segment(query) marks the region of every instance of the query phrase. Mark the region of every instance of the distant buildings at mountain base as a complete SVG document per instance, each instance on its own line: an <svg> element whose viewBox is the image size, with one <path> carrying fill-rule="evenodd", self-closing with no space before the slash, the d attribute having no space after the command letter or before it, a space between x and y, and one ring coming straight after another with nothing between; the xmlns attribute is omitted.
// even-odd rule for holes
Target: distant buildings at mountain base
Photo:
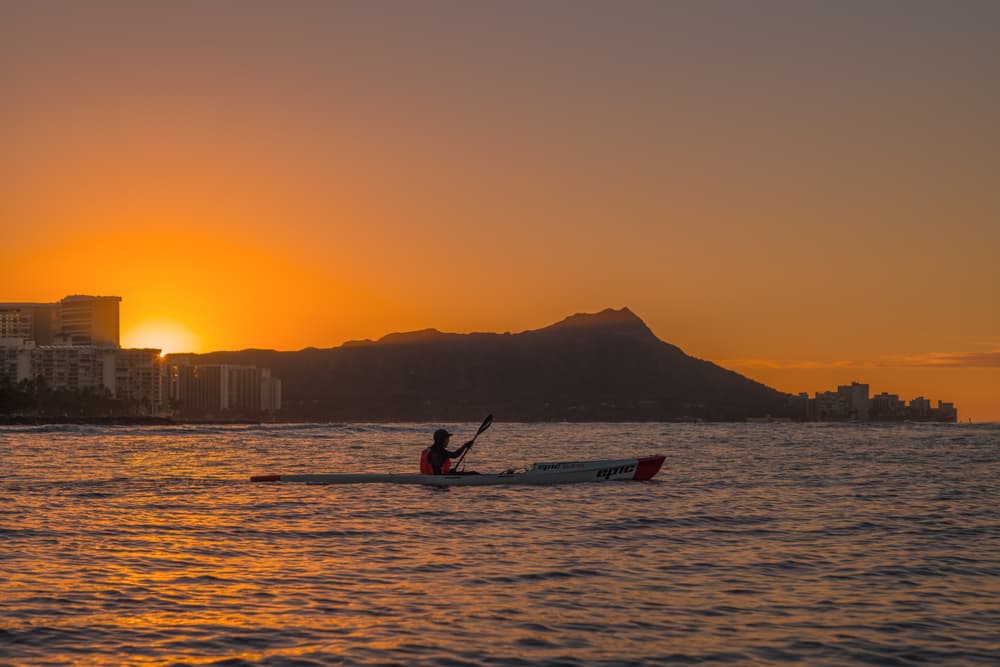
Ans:
<svg viewBox="0 0 1000 667"><path fill-rule="evenodd" d="M791 399L791 413L794 418L810 421L914 421L957 422L958 414L954 403L938 401L936 407L932 407L931 402L920 395L907 403L897 395L883 392L870 398L869 384L852 382L852 384L838 386L836 391L817 392L812 399L804 392Z"/></svg>
<svg viewBox="0 0 1000 667"><path fill-rule="evenodd" d="M249 414L275 412L281 408L281 380L271 376L269 369L246 365L222 364L191 364L192 355L172 355L165 369L169 402L175 412L183 416L203 416L220 417L229 414Z"/></svg>

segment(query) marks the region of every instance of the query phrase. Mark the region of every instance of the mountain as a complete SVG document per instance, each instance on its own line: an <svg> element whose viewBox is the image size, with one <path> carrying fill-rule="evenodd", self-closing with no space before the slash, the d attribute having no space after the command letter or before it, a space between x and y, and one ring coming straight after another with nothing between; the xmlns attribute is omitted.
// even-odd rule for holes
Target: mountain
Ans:
<svg viewBox="0 0 1000 667"><path fill-rule="evenodd" d="M590 314L576 314L548 327L515 334L475 333L450 335L433 329L388 335L377 341L353 341L336 348L286 352L250 350L193 355L192 363L250 364L269 368L283 383L284 417L292 419L347 421L476 421L489 412L510 421L651 421L693 417L714 420L737 420L752 416L777 415L786 410L789 396L710 362L688 356L677 347L658 339L637 315L625 308Z"/></svg>

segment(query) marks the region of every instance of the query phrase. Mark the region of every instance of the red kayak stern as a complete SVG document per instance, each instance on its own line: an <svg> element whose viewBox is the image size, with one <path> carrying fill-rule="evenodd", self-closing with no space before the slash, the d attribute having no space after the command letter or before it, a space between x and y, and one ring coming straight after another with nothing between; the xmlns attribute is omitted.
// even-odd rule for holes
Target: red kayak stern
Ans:
<svg viewBox="0 0 1000 667"><path fill-rule="evenodd" d="M635 472L632 478L635 481L647 481L656 475L660 469L665 459L662 454L657 456L643 457L638 459Z"/></svg>

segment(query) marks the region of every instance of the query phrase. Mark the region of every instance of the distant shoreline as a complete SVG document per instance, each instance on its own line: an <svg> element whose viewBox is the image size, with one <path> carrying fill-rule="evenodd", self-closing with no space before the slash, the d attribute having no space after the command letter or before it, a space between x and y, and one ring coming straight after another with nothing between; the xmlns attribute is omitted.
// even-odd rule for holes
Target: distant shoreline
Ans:
<svg viewBox="0 0 1000 667"><path fill-rule="evenodd" d="M24 416L0 415L0 426L90 425L101 426L173 426L196 425L266 425L313 424L389 424L412 423L456 423L464 420L430 418L421 420L336 420L254 419L175 419L164 417L138 416L99 417L71 416ZM510 423L656 423L669 424L726 423L773 424L845 424L866 425L889 424L946 424L955 422L920 420L875 420L864 422L841 420L828 420L824 421L783 419L767 421L757 419L735 420L696 420L692 419L654 420L574 420L570 422L562 420L538 420L526 421L514 419Z"/></svg>
<svg viewBox="0 0 1000 667"><path fill-rule="evenodd" d="M35 425L39 426L50 425L96 425L109 426L120 425L124 426L145 425L177 425L201 423L208 424L255 424L264 423L259 420L213 420L199 421L175 420L170 418L158 417L127 416L121 417L88 417L26 416L0 416L0 425Z"/></svg>

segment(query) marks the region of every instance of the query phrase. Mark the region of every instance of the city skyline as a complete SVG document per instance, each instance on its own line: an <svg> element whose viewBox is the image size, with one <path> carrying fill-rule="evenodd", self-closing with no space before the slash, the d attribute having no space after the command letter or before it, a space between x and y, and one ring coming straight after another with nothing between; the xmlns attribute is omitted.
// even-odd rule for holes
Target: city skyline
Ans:
<svg viewBox="0 0 1000 667"><path fill-rule="evenodd" d="M218 364L192 364L180 354L169 364L161 347L121 347L119 330L121 297L72 294L53 302L0 302L0 388L7 391L7 401L0 412L26 413L28 418L60 416L81 418L134 417L170 418L176 414L192 417L272 414L281 409L281 380L271 376L270 369L248 365Z"/></svg>
<svg viewBox="0 0 1000 667"><path fill-rule="evenodd" d="M961 407L963 419L1000 421L1000 193L993 185L1000 168L1000 92L993 82L1000 55L1000 5L968 2L810 3L553 3L540 6L430 2L391 7L363 3L223 4L202 7L107 2L3 3L0 13L0 121L0 239L10 252L0 268L0 300L51 301L71 292L122 295L121 341L128 346L199 351L261 347L292 350L433 327L456 332L530 330L573 313L629 306L664 340L787 393L837 386L862 377L874 387L912 397L932 390Z"/></svg>
<svg viewBox="0 0 1000 667"><path fill-rule="evenodd" d="M92 358L83 362L84 376L93 375L80 386L106 386L114 393L114 356L100 361L103 347L133 353L154 353L161 359L168 357L181 360L181 366L164 367L163 379L168 389L157 389L153 406L161 407L160 394L181 396L186 386L189 397L198 396L198 409L204 409L214 401L226 409L229 399L224 383L217 378L203 387L189 358L197 354L186 350L167 351L161 347L122 348L119 344L119 306L122 297L81 295L74 294L50 303L0 302L0 349L8 357L0 370L0 376L18 381L33 378L32 365L51 370L53 353L63 356L57 363L64 367L81 367L79 358L67 359L63 348L90 348ZM939 398L936 409L922 394L912 397L908 405L898 395L883 391L874 397L870 397L870 385L852 380L851 384L838 386L836 392L815 390L813 399L808 398L808 391L786 392L797 400L798 416L816 420L847 418L868 421L870 415L883 419L908 418L935 421L955 421L955 403ZM31 356L36 349L47 352L50 358L47 362L32 361ZM124 368L147 366L150 360L144 359L138 364L126 362ZM279 396L276 405L280 407L280 380L275 391L268 387L265 391ZM215 373L228 373L226 365L212 364ZM250 369L254 367L235 365L232 369ZM100 368L111 362L110 373ZM270 369L261 369L269 379ZM187 374L179 372L177 368L187 368ZM634 316L627 308L620 312ZM237 385L244 381L233 379ZM127 375L122 378L129 385Z"/></svg>

